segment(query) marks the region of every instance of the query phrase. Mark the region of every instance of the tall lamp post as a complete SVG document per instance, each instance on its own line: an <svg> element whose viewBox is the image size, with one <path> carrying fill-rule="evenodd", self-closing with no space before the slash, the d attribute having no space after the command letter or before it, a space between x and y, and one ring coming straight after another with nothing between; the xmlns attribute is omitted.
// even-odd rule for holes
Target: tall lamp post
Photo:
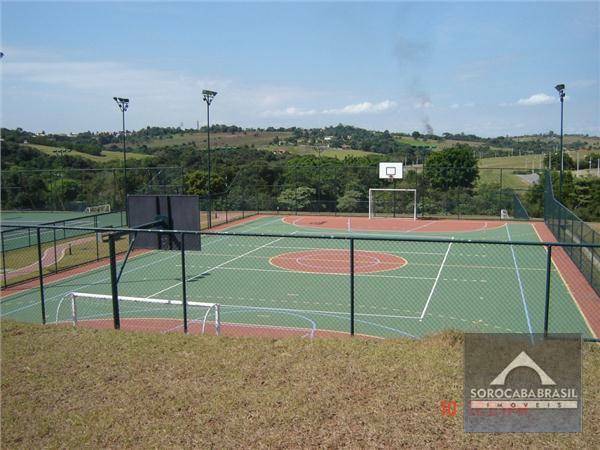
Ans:
<svg viewBox="0 0 600 450"><path fill-rule="evenodd" d="M555 88L559 94L561 106L560 131L560 167L559 190L559 198L562 203L563 201L562 191L563 185L563 174L564 166L563 143L563 112L564 106L565 88L565 84L559 84L555 86Z"/></svg>
<svg viewBox="0 0 600 450"><path fill-rule="evenodd" d="M123 167L124 179L123 184L124 188L123 203L123 208L126 208L127 194L127 184L126 161L126 140L125 117L125 112L127 111L129 104L129 99L127 98L113 97L118 106L122 113L123 152Z"/></svg>
<svg viewBox="0 0 600 450"><path fill-rule="evenodd" d="M214 98L217 94L217 92L208 90L202 90L203 99L206 103L207 107L207 139L208 161L208 228L212 228L212 223L211 219L212 211L211 184L211 158L210 135L210 106Z"/></svg>

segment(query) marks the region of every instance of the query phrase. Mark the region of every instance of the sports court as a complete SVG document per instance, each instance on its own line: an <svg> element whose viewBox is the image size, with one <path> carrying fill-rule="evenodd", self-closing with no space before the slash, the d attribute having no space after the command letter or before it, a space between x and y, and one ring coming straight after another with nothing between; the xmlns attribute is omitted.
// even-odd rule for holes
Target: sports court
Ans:
<svg viewBox="0 0 600 450"><path fill-rule="evenodd" d="M225 335L256 336L348 336L351 317L351 300L353 295L355 334L371 337L420 337L447 329L477 332L496 332L539 333L544 331L547 251L543 245L510 245L508 241L540 242L543 223L470 220L369 219L365 217L256 215L201 235L202 250L185 251L185 285L187 301L219 305L221 334ZM182 331L182 252L175 250L134 251L125 267L118 284L119 296L150 301L120 301L121 327L125 329L171 331ZM108 264L84 266L48 279L44 285L47 323L71 323L74 305L67 296L71 292L98 294L107 298L80 297L75 305L79 325L112 327L111 285ZM587 290L582 295L574 291L578 280L568 266L560 262L560 249L554 249L550 280L549 332L577 332L588 338L598 337L598 324L597 295ZM33 286L25 291L9 293L2 303L2 318L40 322L40 292ZM214 314L201 307L188 306L189 332L214 332ZM354 246L354 273L351 278L350 245ZM473 243L468 240L496 241L500 243Z"/></svg>

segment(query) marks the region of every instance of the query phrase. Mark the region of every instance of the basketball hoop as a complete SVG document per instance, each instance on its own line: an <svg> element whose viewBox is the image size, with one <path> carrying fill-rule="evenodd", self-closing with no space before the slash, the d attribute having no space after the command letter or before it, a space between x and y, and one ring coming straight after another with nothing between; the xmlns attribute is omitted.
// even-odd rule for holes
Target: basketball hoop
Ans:
<svg viewBox="0 0 600 450"><path fill-rule="evenodd" d="M388 176L388 180L391 182L395 181L394 180L394 176L393 174L389 174Z"/></svg>

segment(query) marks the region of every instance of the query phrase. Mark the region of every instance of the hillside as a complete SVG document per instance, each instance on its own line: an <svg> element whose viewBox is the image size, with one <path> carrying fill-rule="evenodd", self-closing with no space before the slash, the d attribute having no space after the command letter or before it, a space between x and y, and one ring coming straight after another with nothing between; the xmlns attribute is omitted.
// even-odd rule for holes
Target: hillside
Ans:
<svg viewBox="0 0 600 450"><path fill-rule="evenodd" d="M283 139L292 135L288 132L244 131L245 132L225 133L221 132L211 133L211 147L239 147L248 146L261 147L270 145L277 138ZM140 146L146 146L151 149L163 147L185 145L193 145L200 149L207 149L207 134L204 132L186 132L188 133L174 134L170 136L147 139L133 139L130 144Z"/></svg>
<svg viewBox="0 0 600 450"><path fill-rule="evenodd" d="M146 447L257 448L338 448L342 447L421 448L600 448L600 391L596 386L600 375L600 346L585 344L583 363L584 409L582 433L508 433L502 434L464 433L462 410L454 418L441 415L440 401L456 400L462 405L462 335L449 332L422 340L294 339L226 338L81 329L64 326L41 326L2 321L2 448L103 448Z"/></svg>

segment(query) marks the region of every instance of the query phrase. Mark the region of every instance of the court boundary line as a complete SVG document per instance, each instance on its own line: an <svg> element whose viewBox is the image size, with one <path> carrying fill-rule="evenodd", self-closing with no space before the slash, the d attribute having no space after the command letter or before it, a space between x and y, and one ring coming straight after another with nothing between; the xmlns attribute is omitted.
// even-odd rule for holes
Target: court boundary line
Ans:
<svg viewBox="0 0 600 450"><path fill-rule="evenodd" d="M434 293L440 277L444 266L450 251L453 242L450 242L447 249L444 257L440 266L435 280L427 300L419 318L419 321L422 322Z"/></svg>
<svg viewBox="0 0 600 450"><path fill-rule="evenodd" d="M348 257L348 261L333 259L324 259L324 261L331 262L348 262L348 272L313 272L306 270L288 269L282 266L275 264L273 260L282 256L301 252L296 252L285 252L269 257L268 257L268 262L271 266L280 268L285 273L296 272L317 275L325 274L350 276L350 260ZM390 255L402 259L403 263L392 268L375 270L366 272L356 272L356 260L354 275L362 275L370 273L375 273L398 270L407 266L409 262L406 258L394 255ZM303 253L327 251L348 252L349 255L349 249L339 248L315 248L312 250L307 250ZM374 250L356 250L355 248L354 254L361 253L367 253L384 254L385 252ZM383 263L377 258L378 263L376 264L388 265L391 263ZM300 258L294 258L294 261L299 264L298 259ZM267 258L267 257L257 257L260 258ZM284 258L288 260L292 258Z"/></svg>
<svg viewBox="0 0 600 450"><path fill-rule="evenodd" d="M533 337L533 331L526 298L522 281L515 252L514 251L514 247L512 243L512 240L509 229L508 224L505 224L505 226L509 240L510 247L515 268L517 279L519 284L520 294L526 317L526 320L529 331L531 337Z"/></svg>

